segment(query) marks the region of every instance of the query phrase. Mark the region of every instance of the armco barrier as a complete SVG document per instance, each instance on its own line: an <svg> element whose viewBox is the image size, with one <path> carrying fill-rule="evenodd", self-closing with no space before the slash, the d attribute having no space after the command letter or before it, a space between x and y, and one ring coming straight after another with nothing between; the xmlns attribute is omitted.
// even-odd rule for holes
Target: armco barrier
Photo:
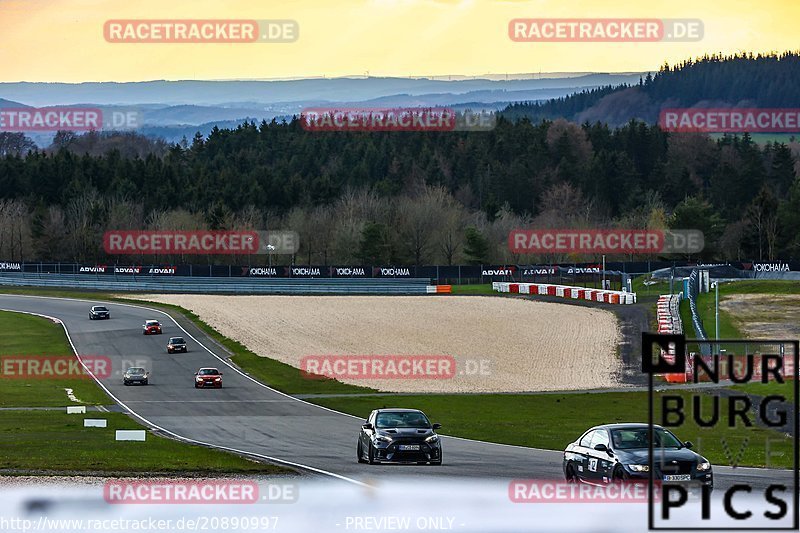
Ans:
<svg viewBox="0 0 800 533"><path fill-rule="evenodd" d="M682 324L679 311L679 307L681 299L681 293L670 295L661 295L658 300L657 307L658 332L664 334L679 334L683 333ZM687 366L685 374L665 374L664 378L667 382L674 383L686 383L691 367L687 357ZM673 349L666 351L661 349L661 357L670 362L674 361L675 354Z"/></svg>
<svg viewBox="0 0 800 533"><path fill-rule="evenodd" d="M632 304L636 302L636 294L631 292L592 289L559 285L528 283L493 282L492 286L495 291L503 293L535 294L553 296L574 299L582 299L619 305L620 304Z"/></svg>
<svg viewBox="0 0 800 533"><path fill-rule="evenodd" d="M260 294L429 294L450 293L450 285L430 285L430 280L426 278L397 279L379 278L356 279L350 278L235 278L167 277L130 278L74 274L70 275L42 274L31 276L16 274L2 274L0 278L0 286L54 287L91 290L172 293Z"/></svg>

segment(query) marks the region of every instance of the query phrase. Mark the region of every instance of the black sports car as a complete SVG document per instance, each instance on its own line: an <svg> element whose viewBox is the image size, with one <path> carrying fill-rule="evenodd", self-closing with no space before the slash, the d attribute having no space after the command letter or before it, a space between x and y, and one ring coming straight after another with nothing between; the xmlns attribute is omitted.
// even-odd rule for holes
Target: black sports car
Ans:
<svg viewBox="0 0 800 533"><path fill-rule="evenodd" d="M434 431L442 426L431 423L422 411L411 409L379 409L373 411L361 428L357 445L357 454L358 462L372 464L386 462L394 462L442 465L442 448L440 438Z"/></svg>
<svg viewBox="0 0 800 533"><path fill-rule="evenodd" d="M184 338L180 337L170 337L167 347L167 353L182 352L187 353L187 346Z"/></svg>
<svg viewBox="0 0 800 533"><path fill-rule="evenodd" d="M131 367L126 370L123 376L124 385L130 385L136 383L140 383L144 385L148 385L149 381L149 373L144 368L138 367Z"/></svg>
<svg viewBox="0 0 800 533"><path fill-rule="evenodd" d="M649 480L649 433L647 424L635 423L599 425L590 429L574 442L568 445L564 453L563 468L567 482L582 482L592 484L601 484L634 479ZM664 483L685 483L713 487L713 478L711 465L708 460L691 450L692 442L682 442L671 432L659 426L654 426L654 481Z"/></svg>
<svg viewBox="0 0 800 533"><path fill-rule="evenodd" d="M89 312L88 316L90 320L101 319L110 319L110 311L104 306L92 306Z"/></svg>

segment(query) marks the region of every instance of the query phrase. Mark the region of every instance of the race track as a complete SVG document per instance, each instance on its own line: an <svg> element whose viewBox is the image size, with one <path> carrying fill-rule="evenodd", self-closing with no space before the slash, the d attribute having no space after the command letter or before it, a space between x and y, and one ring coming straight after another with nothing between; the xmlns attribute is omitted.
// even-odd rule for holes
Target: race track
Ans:
<svg viewBox="0 0 800 533"><path fill-rule="evenodd" d="M101 302L63 299L0 295L0 309L36 313L61 319L75 348L82 355L101 355L111 358L113 371L99 380L118 403L149 425L189 440L252 454L351 482L367 483L394 477L457 477L517 479L521 478L562 479L561 452L494 444L448 437L443 438L444 464L438 467L410 465L367 465L357 463L355 449L361 419L322 408L273 390L244 375L226 362L224 353L207 337L195 332L191 335L164 313L137 306L108 303L112 320L89 321L87 317L89 306ZM779 479L792 486L792 471L723 467L715 466L716 488L726 488L739 479L761 488ZM193 374L202 366L216 366L223 372L224 388L217 390L198 390L193 387ZM144 363L152 372L151 385L126 387L121 382L121 369ZM190 353L168 355L165 348L169 336L185 336ZM140 328L146 319L159 319L164 327L163 335L143 336Z"/></svg>

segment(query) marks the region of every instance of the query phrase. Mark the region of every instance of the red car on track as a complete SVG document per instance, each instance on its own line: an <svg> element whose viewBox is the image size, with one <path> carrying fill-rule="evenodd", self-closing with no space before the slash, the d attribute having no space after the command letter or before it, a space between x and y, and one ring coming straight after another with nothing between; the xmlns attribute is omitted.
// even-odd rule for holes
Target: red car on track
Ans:
<svg viewBox="0 0 800 533"><path fill-rule="evenodd" d="M201 368L195 375L195 388L204 388L208 387L217 388L222 388L222 374L215 368Z"/></svg>
<svg viewBox="0 0 800 533"><path fill-rule="evenodd" d="M143 326L143 335L154 334L162 334L162 328L160 323L156 320L147 320Z"/></svg>

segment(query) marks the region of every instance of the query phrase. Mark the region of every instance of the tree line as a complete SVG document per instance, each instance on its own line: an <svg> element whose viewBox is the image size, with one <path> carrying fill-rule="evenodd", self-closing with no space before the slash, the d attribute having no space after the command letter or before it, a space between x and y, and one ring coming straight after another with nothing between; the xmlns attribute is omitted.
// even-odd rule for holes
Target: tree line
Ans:
<svg viewBox="0 0 800 533"><path fill-rule="evenodd" d="M648 74L635 85L604 86L585 90L563 97L540 102L523 102L510 105L502 114L514 122L523 118L536 122L546 119L564 118L578 123L598 121L616 126L621 125L634 118L655 124L663 107L735 107L784 108L797 107L800 93L800 52L787 51L782 53L717 55L708 55L695 59L689 59L674 65L665 64L654 74Z"/></svg>
<svg viewBox="0 0 800 533"><path fill-rule="evenodd" d="M796 141L756 143L748 134L715 136L695 133L670 133L646 122L633 119L616 128L601 122L513 118L504 114L493 130L484 132L306 132L297 121L248 123L171 145L133 133L59 132L51 146L38 150L24 134L0 133L0 260L111 260L102 251L102 233L114 229L285 229L298 231L302 244L297 256L281 260L309 264L438 264L572 261L595 260L591 257L511 255L506 242L509 230L520 228L658 228L699 229L705 233L706 247L699 259L762 260L800 258L800 145ZM790 87L796 80L797 54L783 56L708 58L665 69L641 85L655 89L666 82L698 94L718 85L714 76L745 78L726 95L740 96L764 86L751 68L758 64L767 73L794 73L781 83ZM613 94L606 89L595 90L601 99ZM680 73L705 82L685 82ZM233 261L229 258L205 258L209 261Z"/></svg>

